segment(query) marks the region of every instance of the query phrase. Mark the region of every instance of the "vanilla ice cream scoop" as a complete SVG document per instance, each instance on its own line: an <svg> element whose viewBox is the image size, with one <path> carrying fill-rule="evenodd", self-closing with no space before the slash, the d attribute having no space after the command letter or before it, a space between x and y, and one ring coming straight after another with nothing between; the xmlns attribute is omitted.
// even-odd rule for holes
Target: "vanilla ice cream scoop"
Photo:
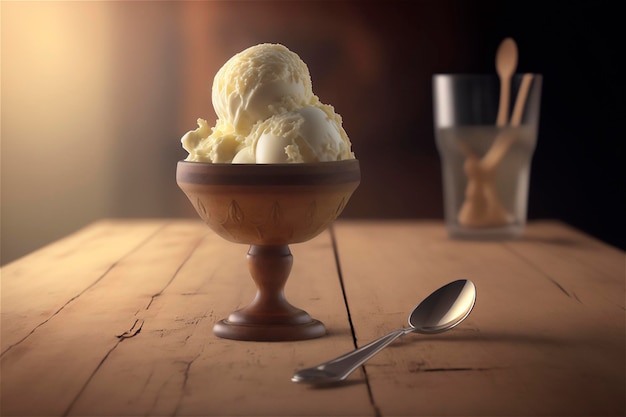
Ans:
<svg viewBox="0 0 626 417"><path fill-rule="evenodd" d="M291 108L304 105L313 99L312 84L307 66L297 55L281 45L263 44L245 50L228 60L215 76L212 92L213 106L219 119L230 121L236 130L244 134L249 133L255 123L260 120L264 120L284 108Z"/></svg>
<svg viewBox="0 0 626 417"><path fill-rule="evenodd" d="M285 163L318 162L354 159L349 138L342 126L342 120L331 105L322 104L317 96L313 94L309 69L299 56L280 44L261 44L249 48L237 54L227 61L215 76L212 91L213 106L218 118L214 127L209 130L206 120L198 119L198 129L189 132L182 137L183 147L189 152L188 161L220 163Z"/></svg>

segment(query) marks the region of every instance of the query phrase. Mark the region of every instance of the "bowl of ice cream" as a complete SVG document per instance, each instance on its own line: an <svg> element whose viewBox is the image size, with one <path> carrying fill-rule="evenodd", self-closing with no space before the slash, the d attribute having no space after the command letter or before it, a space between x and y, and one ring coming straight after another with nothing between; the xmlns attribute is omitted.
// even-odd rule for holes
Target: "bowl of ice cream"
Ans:
<svg viewBox="0 0 626 417"><path fill-rule="evenodd" d="M351 149L351 143L343 127L341 118L330 105L324 104L313 93L308 67L297 55L280 44L260 44L240 52L227 61L215 76L212 92L213 106L218 117L213 128L203 119L198 119L198 128L188 132L182 137L182 145L190 155L177 164L176 181L203 221L216 233L230 242L250 245L247 255L250 272L257 287L257 294L250 304L216 323L213 330L217 336L237 340L278 341L316 338L326 334L324 325L287 301L283 289L294 261L288 245L307 241L324 231L341 213L360 182L360 166Z"/></svg>

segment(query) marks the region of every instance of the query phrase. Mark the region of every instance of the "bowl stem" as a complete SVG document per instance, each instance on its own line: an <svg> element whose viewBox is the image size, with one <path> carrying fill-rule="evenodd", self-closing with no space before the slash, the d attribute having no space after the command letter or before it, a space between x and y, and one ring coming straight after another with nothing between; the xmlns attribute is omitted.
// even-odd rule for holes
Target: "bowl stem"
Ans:
<svg viewBox="0 0 626 417"><path fill-rule="evenodd" d="M214 327L214 333L219 337L230 339L260 341L281 341L309 339L319 337L326 333L324 325L320 322L311 318L308 313L290 304L285 297L284 288L292 268L293 262L293 257L288 245L251 245L247 254L249 271L257 287L256 296L248 306L231 313L227 319L219 321Z"/></svg>

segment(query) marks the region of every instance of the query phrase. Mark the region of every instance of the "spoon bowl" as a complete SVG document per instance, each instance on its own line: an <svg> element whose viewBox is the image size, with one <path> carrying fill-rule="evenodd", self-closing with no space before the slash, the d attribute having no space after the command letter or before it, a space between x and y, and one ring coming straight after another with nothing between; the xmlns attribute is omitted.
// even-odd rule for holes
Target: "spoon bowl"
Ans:
<svg viewBox="0 0 626 417"><path fill-rule="evenodd" d="M344 380L357 368L398 338L408 333L435 334L444 332L457 326L469 315L475 305L476 295L475 285L470 280L456 280L438 289L417 305L411 313L408 320L409 327L394 331L353 351L340 356L322 364L296 372L291 380L298 383L306 383L319 385L336 383Z"/></svg>
<svg viewBox="0 0 626 417"><path fill-rule="evenodd" d="M435 291L414 308L409 317L408 322L414 332L422 334L435 334L444 332L449 330L461 323L470 313L475 303L476 295L476 290L474 284L468 280L457 280L446 285Z"/></svg>
<svg viewBox="0 0 626 417"><path fill-rule="evenodd" d="M496 52L496 70L500 79L500 92L499 107L497 116L496 125L501 127L506 125L509 119L510 89L511 79L516 70L518 62L518 50L517 45L512 38L505 38L500 44Z"/></svg>

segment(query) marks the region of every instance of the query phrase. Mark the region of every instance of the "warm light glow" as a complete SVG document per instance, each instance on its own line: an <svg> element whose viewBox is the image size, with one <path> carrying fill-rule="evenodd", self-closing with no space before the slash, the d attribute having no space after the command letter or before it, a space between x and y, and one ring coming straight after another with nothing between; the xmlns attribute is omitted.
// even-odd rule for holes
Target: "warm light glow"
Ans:
<svg viewBox="0 0 626 417"><path fill-rule="evenodd" d="M108 96L111 86L111 23L104 3L54 2L46 3L2 2L2 222L3 260L56 238L92 219L104 215L107 208L107 191L111 186L107 171L111 164L109 152L113 136L106 120L112 106Z"/></svg>

